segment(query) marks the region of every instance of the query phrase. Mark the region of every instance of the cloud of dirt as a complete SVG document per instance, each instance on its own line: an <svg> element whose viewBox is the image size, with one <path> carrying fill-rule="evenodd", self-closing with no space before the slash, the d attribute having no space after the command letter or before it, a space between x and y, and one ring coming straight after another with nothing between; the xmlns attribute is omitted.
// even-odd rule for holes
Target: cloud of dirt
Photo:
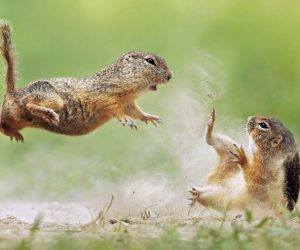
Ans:
<svg viewBox="0 0 300 250"><path fill-rule="evenodd" d="M177 168L175 174L171 175L161 172L156 175L150 175L142 171L131 178L110 188L109 192L115 194L116 207L112 208L113 213L124 215L139 215L144 209L149 208L155 216L160 216L170 214L181 216L186 216L189 209L188 192L192 186L198 186L205 183L207 175L213 168L217 162L217 156L215 152L211 147L207 145L203 137L208 117L216 100L222 97L226 88L225 77L222 71L220 63L208 53L199 53L192 66L185 70L184 77L176 77L176 82L171 84L178 84L175 90L170 93L164 100L162 104L168 116L168 123L163 135L155 137L152 142L161 149L169 153L177 164ZM239 125L231 127L233 131L239 131ZM185 86L194 86L195 82L197 85L194 90Z"/></svg>

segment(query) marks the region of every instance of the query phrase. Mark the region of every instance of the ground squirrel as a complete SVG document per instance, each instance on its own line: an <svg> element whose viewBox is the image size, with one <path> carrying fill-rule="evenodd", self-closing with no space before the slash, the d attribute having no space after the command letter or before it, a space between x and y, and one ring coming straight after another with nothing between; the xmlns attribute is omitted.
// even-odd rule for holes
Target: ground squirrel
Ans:
<svg viewBox="0 0 300 250"><path fill-rule="evenodd" d="M254 203L263 204L276 209L284 206L290 211L294 210L295 203L298 201L300 168L299 155L296 143L292 134L279 120L272 117L254 116L248 118L247 126L247 130L249 137L249 147L252 154L251 160L248 159L242 147L237 146L237 144L227 137L216 136L212 135L212 131L215 118L215 112L213 111L208 124L206 135L206 139L209 145L213 146L220 157L220 161L217 167L209 178L209 185L199 188L192 188L191 193L192 206L197 202L207 206L211 206L219 209L236 208L245 208ZM240 173L242 173L239 183L233 181Z"/></svg>
<svg viewBox="0 0 300 250"><path fill-rule="evenodd" d="M123 125L127 124L132 128L137 128L134 119L138 119L146 123L150 122L154 124L161 122L158 116L148 114L142 111L135 101L138 96L148 91L155 91L158 84L165 83L172 79L172 74L167 64L163 58L155 54L138 51L127 52L117 59L114 63L90 77L76 79L74 78L57 78L46 80L35 81L20 89L15 89L15 70L10 28L8 24L2 22L1 27L2 42L1 51L7 63L6 80L6 92L4 98L1 114L1 132L13 139L17 141L23 141L23 136L18 132L23 128L28 127L41 128L53 132L68 135L83 135L89 133L114 117L118 119Z"/></svg>

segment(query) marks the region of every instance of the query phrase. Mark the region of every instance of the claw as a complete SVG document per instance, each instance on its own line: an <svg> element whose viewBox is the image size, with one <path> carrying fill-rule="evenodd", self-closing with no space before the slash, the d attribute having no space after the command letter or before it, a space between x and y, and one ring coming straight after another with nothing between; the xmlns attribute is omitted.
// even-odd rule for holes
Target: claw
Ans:
<svg viewBox="0 0 300 250"><path fill-rule="evenodd" d="M131 121L129 125L131 129L135 128L133 129L137 130L137 126Z"/></svg>
<svg viewBox="0 0 300 250"><path fill-rule="evenodd" d="M14 140L18 143L19 142L24 142L24 138L23 137L19 132L14 132L16 133L10 133L9 135L7 134L5 135L8 135L11 141L12 143Z"/></svg>
<svg viewBox="0 0 300 250"><path fill-rule="evenodd" d="M233 161L231 162L234 162L240 164L241 166L247 162L247 158L246 155L242 146L239 147L237 144L233 144L234 148L235 146L236 152L230 151L228 152L235 158L231 160Z"/></svg>
<svg viewBox="0 0 300 250"><path fill-rule="evenodd" d="M154 125L157 126L158 122L159 124L163 124L163 123L160 117L148 114L146 114L141 120L145 122L148 126L148 122L150 122Z"/></svg>
<svg viewBox="0 0 300 250"><path fill-rule="evenodd" d="M157 123L162 124L164 124L161 118L160 117L157 121Z"/></svg>
<svg viewBox="0 0 300 250"><path fill-rule="evenodd" d="M236 158L232 160L232 162L239 163L239 156L240 158L239 154L232 151L229 151L230 154L234 157Z"/></svg>
<svg viewBox="0 0 300 250"><path fill-rule="evenodd" d="M213 108L211 113L208 117L208 121L207 124L209 127L213 127L214 126L215 118L215 109Z"/></svg>
<svg viewBox="0 0 300 250"><path fill-rule="evenodd" d="M128 125L131 129L135 128L133 129L137 130L137 126L134 121L134 120L129 117L120 117L122 118L118 118L118 119L121 123L123 126Z"/></svg>
<svg viewBox="0 0 300 250"><path fill-rule="evenodd" d="M197 200L198 197L200 193L195 190L197 189L193 188L191 188L193 189L189 191L192 195L192 197L187 199L191 201L189 204L190 210L189 208L188 215L189 215L193 206L196 204Z"/></svg>
<svg viewBox="0 0 300 250"><path fill-rule="evenodd" d="M150 122L155 126L157 126L157 123L156 122L151 120Z"/></svg>
<svg viewBox="0 0 300 250"><path fill-rule="evenodd" d="M229 153L236 157L238 157L238 154L232 151L229 151Z"/></svg>

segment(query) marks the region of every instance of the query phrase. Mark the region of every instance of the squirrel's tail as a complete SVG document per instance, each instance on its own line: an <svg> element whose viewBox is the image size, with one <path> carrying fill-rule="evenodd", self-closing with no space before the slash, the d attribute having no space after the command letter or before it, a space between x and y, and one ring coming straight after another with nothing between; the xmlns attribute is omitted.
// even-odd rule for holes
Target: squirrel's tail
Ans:
<svg viewBox="0 0 300 250"><path fill-rule="evenodd" d="M5 22L0 22L0 29L2 44L0 48L2 54L5 59L7 68L6 71L6 80L5 78L6 84L6 92L11 94L14 93L15 89L15 78L16 80L15 71L15 70L14 50L11 43L11 33L9 24Z"/></svg>

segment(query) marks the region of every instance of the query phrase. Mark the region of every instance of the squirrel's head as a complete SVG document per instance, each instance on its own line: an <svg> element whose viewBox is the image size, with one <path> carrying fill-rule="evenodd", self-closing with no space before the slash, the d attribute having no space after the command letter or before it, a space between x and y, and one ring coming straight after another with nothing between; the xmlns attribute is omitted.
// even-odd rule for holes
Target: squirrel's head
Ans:
<svg viewBox="0 0 300 250"><path fill-rule="evenodd" d="M157 89L157 85L159 84L168 82L172 77L172 74L166 62L163 58L158 55L152 53L137 51L132 51L124 54L117 60L118 66L118 70L120 71L122 78L125 78L126 82L131 84L135 84L138 90L143 91L150 90L154 91Z"/></svg>
<svg viewBox="0 0 300 250"><path fill-rule="evenodd" d="M296 144L293 136L291 132L284 126L282 122L277 119L272 117L258 116L252 116L248 118L247 126L247 130L250 137L249 147L253 154L257 153L264 156L269 156L277 159L285 156L296 148Z"/></svg>

